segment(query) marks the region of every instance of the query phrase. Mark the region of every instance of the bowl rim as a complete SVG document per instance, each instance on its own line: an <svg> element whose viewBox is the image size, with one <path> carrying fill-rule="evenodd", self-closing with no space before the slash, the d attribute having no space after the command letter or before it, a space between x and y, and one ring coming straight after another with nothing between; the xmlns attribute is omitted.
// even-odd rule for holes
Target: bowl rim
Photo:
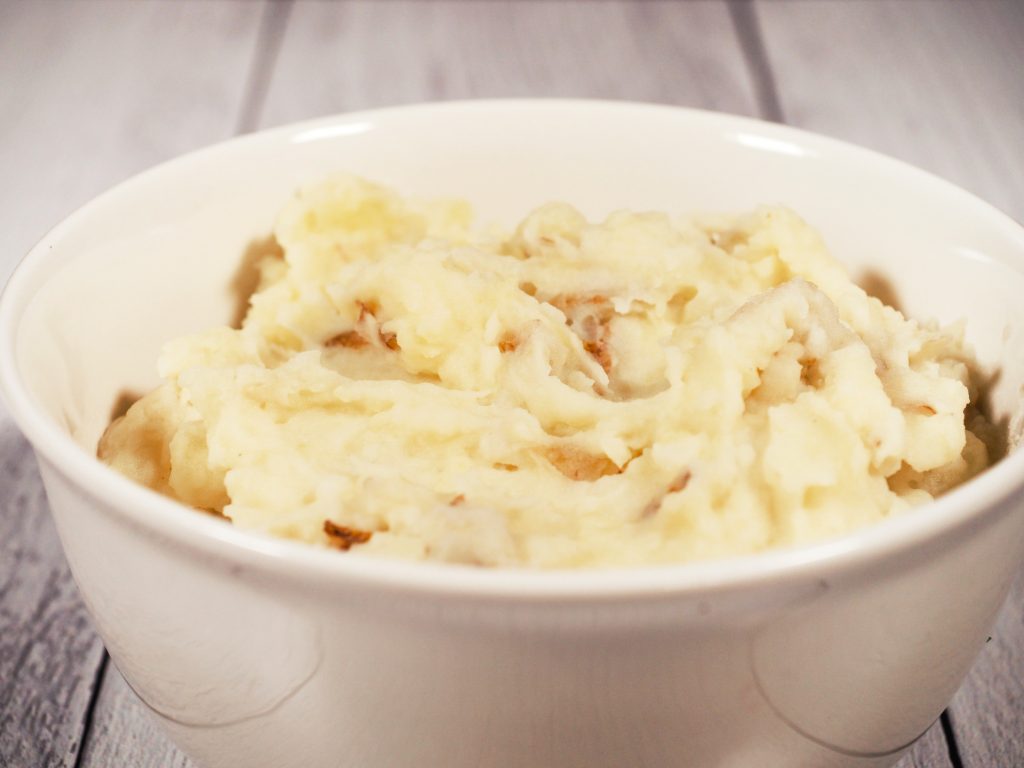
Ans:
<svg viewBox="0 0 1024 768"><path fill-rule="evenodd" d="M808 544L710 560L648 566L580 569L479 568L456 564L406 561L349 552L345 554L236 527L196 511L127 479L85 451L43 411L20 376L16 358L16 329L38 286L45 282L54 244L97 209L133 192L134 187L212 155L247 145L322 135L327 139L346 134L344 128L360 124L360 132L375 129L377 121L430 112L454 114L467 110L588 110L669 114L730 133L759 136L768 141L815 151L837 153L916 180L950 196L1024 251L1024 228L1005 213L971 193L935 175L879 152L801 129L737 115L663 104L589 99L484 99L422 103L343 113L285 125L229 139L170 159L119 183L84 204L45 234L16 267L0 295L0 398L5 399L11 417L31 443L42 465L48 463L96 501L98 508L133 527L177 545L232 564L322 584L355 584L395 591L512 599L551 600L597 600L706 594L807 578L875 563L891 555L918 548L993 514L1008 498L1024 489L1024 450L1013 452L975 478L932 502L842 536Z"/></svg>

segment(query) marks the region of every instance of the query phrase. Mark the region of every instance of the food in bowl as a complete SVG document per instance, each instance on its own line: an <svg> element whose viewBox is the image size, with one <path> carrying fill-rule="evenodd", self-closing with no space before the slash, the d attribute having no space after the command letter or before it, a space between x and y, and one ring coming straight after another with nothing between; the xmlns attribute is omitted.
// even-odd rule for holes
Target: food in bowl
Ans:
<svg viewBox="0 0 1024 768"><path fill-rule="evenodd" d="M113 422L99 443L99 458L126 475L188 505L222 515L237 525L344 550L492 566L579 567L668 563L747 553L839 535L921 504L974 475L989 463L984 420L971 409L970 354L961 329L911 320L855 285L812 228L786 208L763 207L748 213L675 218L663 213L620 211L595 224L564 202L547 204L530 213L511 234L474 228L468 203L412 200L359 178L338 176L304 188L280 215L274 235L281 248L259 263L260 281L241 329L220 327L170 342L158 364L165 382Z"/></svg>

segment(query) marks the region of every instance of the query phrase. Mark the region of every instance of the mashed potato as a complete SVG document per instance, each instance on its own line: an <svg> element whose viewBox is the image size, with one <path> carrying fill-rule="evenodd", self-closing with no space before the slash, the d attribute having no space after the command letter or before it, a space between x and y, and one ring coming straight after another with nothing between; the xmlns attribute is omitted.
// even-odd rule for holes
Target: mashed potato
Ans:
<svg viewBox="0 0 1024 768"><path fill-rule="evenodd" d="M303 190L282 212L275 233L283 252L260 263L261 281L241 330L217 328L168 343L158 365L165 382L110 426L99 447L100 457L121 472L183 503L222 515L244 528L364 553L495 566L570 567L653 564L734 555L835 536L901 512L963 481L988 463L985 447L965 426L969 358L960 329L909 320L854 285L814 231L790 210L766 207L743 215L679 219L660 213L619 212L592 224L568 204L552 203L532 212L510 236L475 233L465 203L408 201L363 180L340 176Z"/></svg>

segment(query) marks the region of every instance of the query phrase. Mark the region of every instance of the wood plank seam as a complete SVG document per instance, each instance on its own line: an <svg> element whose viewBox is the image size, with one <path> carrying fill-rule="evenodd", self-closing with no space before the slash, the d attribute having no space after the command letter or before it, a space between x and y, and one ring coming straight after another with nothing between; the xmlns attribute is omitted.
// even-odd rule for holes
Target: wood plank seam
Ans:
<svg viewBox="0 0 1024 768"><path fill-rule="evenodd" d="M102 654L95 673L86 708L83 714L81 728L81 735L73 763L73 768L82 768L83 760L87 750L87 745L93 730L93 717L105 677L109 668L109 655L104 647Z"/></svg>
<svg viewBox="0 0 1024 768"><path fill-rule="evenodd" d="M266 0L258 29L252 61L244 87L244 94L234 135L252 132L259 126L263 109L274 68L287 28L288 20L294 0Z"/></svg>
<svg viewBox="0 0 1024 768"><path fill-rule="evenodd" d="M952 763L953 768L964 768L964 764L959 749L952 723L952 715L947 707L940 716L942 731L945 738L948 750L950 762Z"/></svg>
<svg viewBox="0 0 1024 768"><path fill-rule="evenodd" d="M729 13L743 56L754 93L760 116L770 121L782 123L786 122L779 98L755 7L750 0L729 0L728 5Z"/></svg>

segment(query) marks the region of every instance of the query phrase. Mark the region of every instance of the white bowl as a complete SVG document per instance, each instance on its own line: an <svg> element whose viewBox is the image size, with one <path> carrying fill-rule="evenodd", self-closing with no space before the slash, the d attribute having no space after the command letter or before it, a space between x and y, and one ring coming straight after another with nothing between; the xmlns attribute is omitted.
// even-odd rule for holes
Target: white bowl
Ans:
<svg viewBox="0 0 1024 768"><path fill-rule="evenodd" d="M126 679L180 745L204 766L503 767L889 765L940 715L980 649L1024 553L1024 450L934 503L848 537L811 546L725 561L624 571L530 572L402 563L319 550L238 530L134 485L94 460L94 447L119 392L152 387L159 347L171 337L230 320L237 307L236 272L245 248L268 234L275 214L298 185L337 169L360 173L410 194L467 196L485 217L510 223L540 201L565 198L595 217L618 207L672 210L740 209L765 202L788 203L812 222L856 275L868 267L889 276L909 314L951 321L964 316L979 358L1001 374L990 389L994 414L1017 423L1024 370L1024 229L960 189L901 163L836 141L758 121L674 108L597 102L512 101L428 105L335 117L240 138L168 163L115 188L71 216L37 245L10 281L0 305L0 389L35 450L69 564L109 652Z"/></svg>

